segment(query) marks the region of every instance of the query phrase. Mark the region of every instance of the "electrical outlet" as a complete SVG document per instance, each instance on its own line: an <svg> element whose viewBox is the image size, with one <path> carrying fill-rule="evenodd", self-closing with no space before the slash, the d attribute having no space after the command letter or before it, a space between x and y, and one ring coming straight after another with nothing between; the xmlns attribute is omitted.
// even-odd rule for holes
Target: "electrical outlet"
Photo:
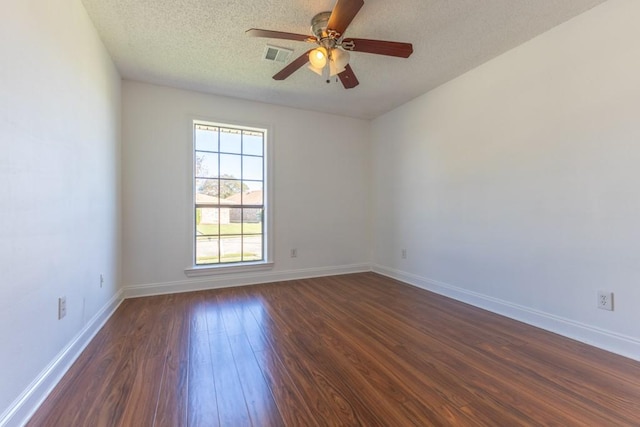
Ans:
<svg viewBox="0 0 640 427"><path fill-rule="evenodd" d="M606 310L613 311L613 292L598 291L598 308Z"/></svg>
<svg viewBox="0 0 640 427"><path fill-rule="evenodd" d="M100 288L102 288L104 283L104 279L103 274L100 274Z"/></svg>
<svg viewBox="0 0 640 427"><path fill-rule="evenodd" d="M58 300L58 319L61 319L65 317L67 312L66 299L66 297L60 297Z"/></svg>
<svg viewBox="0 0 640 427"><path fill-rule="evenodd" d="M402 259L406 259L407 257L407 251L406 249L402 249L401 252L401 257Z"/></svg>
<svg viewBox="0 0 640 427"><path fill-rule="evenodd" d="M290 252L290 257L292 258L296 258L297 256L297 248L292 248Z"/></svg>

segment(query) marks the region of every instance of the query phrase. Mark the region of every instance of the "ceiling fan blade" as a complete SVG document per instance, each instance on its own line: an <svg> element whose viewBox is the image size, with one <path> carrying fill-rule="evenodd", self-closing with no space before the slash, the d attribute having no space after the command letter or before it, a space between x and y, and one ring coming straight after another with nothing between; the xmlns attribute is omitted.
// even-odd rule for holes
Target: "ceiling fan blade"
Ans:
<svg viewBox="0 0 640 427"><path fill-rule="evenodd" d="M356 78L355 74L349 64L347 64L344 71L338 74L340 80L345 88L348 89L356 87L359 83L358 79Z"/></svg>
<svg viewBox="0 0 640 427"><path fill-rule="evenodd" d="M354 18L364 4L364 0L338 0L334 7L326 27L330 30L334 30L342 35Z"/></svg>
<svg viewBox="0 0 640 427"><path fill-rule="evenodd" d="M308 41L315 42L315 38L307 35L276 31L257 29L253 28L246 31L246 34L252 37L257 37L270 38L290 40L301 41Z"/></svg>
<svg viewBox="0 0 640 427"><path fill-rule="evenodd" d="M407 58L413 53L413 48L411 43L406 43L354 38L350 38L342 40L342 47L347 50L368 53Z"/></svg>
<svg viewBox="0 0 640 427"><path fill-rule="evenodd" d="M309 52L312 50L309 50L283 68L283 69L273 76L273 80L284 80L304 65L309 61Z"/></svg>

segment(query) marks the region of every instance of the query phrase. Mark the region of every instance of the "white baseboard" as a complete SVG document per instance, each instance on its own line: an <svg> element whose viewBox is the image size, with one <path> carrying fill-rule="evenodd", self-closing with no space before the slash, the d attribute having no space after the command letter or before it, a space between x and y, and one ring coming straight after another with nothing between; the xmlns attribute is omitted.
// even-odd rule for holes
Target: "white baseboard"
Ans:
<svg viewBox="0 0 640 427"><path fill-rule="evenodd" d="M640 340L561 317L464 289L445 283L379 265L372 265L372 271L429 291L514 319L581 342L636 360L640 361Z"/></svg>
<svg viewBox="0 0 640 427"><path fill-rule="evenodd" d="M123 300L123 293L121 289L86 325L74 338L35 379L9 407L0 417L0 427L20 426L24 425L39 407L93 338L115 311Z"/></svg>
<svg viewBox="0 0 640 427"><path fill-rule="evenodd" d="M125 298L131 298L166 294L232 287L291 280L371 271L371 265L366 263L334 267L326 267L281 271L266 271L242 273L238 273L231 275L222 274L215 276L209 276L200 278L177 281L125 286L124 291Z"/></svg>

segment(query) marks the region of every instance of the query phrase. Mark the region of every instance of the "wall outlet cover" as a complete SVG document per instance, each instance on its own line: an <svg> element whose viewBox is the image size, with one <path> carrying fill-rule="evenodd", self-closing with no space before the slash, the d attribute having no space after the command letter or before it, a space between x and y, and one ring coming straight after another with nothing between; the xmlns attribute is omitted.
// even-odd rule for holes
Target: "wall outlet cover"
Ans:
<svg viewBox="0 0 640 427"><path fill-rule="evenodd" d="M598 308L606 310L613 311L613 294L612 292L604 291L598 291Z"/></svg>
<svg viewBox="0 0 640 427"><path fill-rule="evenodd" d="M66 303L66 297L60 297L58 300L58 318L59 320L65 317L66 315L67 310Z"/></svg>

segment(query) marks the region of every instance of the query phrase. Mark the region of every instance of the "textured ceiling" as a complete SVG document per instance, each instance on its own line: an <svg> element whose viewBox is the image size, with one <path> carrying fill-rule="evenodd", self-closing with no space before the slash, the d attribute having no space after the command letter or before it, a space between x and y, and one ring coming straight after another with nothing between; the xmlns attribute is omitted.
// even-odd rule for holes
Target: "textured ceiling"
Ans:
<svg viewBox="0 0 640 427"><path fill-rule="evenodd" d="M266 43L295 50L290 61L305 52L311 45L301 42L252 38L245 35L246 29L255 28L310 34L310 19L314 14L333 9L335 0L82 0L123 78L222 95L362 118L373 118L394 108L532 38L604 1L594 0L367 0L346 32L347 37L387 40L413 43L414 54L407 59L353 52L350 63L361 84L355 88L346 91L340 83L326 84L323 78L303 67L283 82L270 78L286 64L262 60Z"/></svg>

